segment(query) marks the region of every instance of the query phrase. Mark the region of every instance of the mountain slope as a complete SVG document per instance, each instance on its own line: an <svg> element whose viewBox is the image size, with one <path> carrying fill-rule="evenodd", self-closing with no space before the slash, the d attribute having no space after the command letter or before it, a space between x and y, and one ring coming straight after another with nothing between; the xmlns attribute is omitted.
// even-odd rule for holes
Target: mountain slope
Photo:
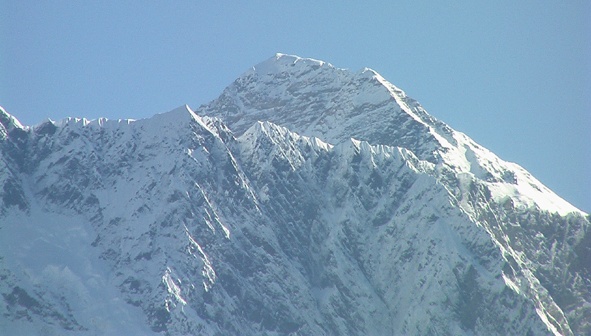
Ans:
<svg viewBox="0 0 591 336"><path fill-rule="evenodd" d="M209 115L222 118L235 133L240 134L257 121L269 121L287 128L299 134L317 137L334 144L347 140L351 137L371 143L403 147L413 151L420 159L443 164L457 173L468 173L480 180L488 182L492 192L503 197L509 195L514 196L514 200L527 206L535 204L542 209L563 214L580 211L554 194L518 165L505 162L464 135L432 117L415 101L371 69L354 72L336 68L325 62L282 54L278 54L246 72L227 88L219 98L195 111L200 115Z"/></svg>
<svg viewBox="0 0 591 336"><path fill-rule="evenodd" d="M392 334L590 334L591 236L588 217L548 190L519 166L506 162L430 116L415 102L371 70L353 73L313 60L279 54L238 78L217 100L192 112L187 106L144 120L67 119L26 128L1 109L0 222L1 330L42 334L116 334L124 330L133 334L307 335Z"/></svg>

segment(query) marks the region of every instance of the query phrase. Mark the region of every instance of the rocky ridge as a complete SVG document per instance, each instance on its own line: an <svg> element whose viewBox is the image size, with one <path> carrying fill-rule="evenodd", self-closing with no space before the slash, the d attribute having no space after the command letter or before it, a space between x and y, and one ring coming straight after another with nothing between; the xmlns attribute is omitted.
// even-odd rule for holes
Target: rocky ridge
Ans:
<svg viewBox="0 0 591 336"><path fill-rule="evenodd" d="M2 299L0 329L49 334L116 334L122 331L145 334L266 334L270 335L409 334L586 334L591 332L591 236L588 216L555 195L519 166L504 161L425 112L421 106L369 68L354 74L319 61L279 54L243 74L214 101L193 111L188 106L144 120L69 119L25 127L2 109L0 113L0 271Z"/></svg>

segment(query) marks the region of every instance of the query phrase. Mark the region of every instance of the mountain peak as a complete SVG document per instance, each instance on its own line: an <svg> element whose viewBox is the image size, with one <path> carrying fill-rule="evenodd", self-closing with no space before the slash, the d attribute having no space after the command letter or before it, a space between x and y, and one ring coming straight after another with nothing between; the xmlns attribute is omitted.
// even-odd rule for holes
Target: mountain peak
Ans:
<svg viewBox="0 0 591 336"><path fill-rule="evenodd" d="M579 211L561 199L516 165L511 165L485 150L473 141L427 113L421 105L385 79L374 70L365 68L357 72L337 68L325 62L291 55L277 54L240 77L225 90L219 98L199 108L196 114L218 117L224 121L235 134L240 135L258 121L268 121L305 136L318 138L335 145L353 138L367 142L372 145L385 145L403 148L410 151L420 159L436 164L443 164L455 173L468 174L488 185L495 197L500 198L506 190L520 190L514 192L516 203L528 207L535 204L546 210L563 214ZM510 176L518 177L519 184L514 183Z"/></svg>
<svg viewBox="0 0 591 336"><path fill-rule="evenodd" d="M185 104L167 112L157 114L149 119L153 119L155 121L165 122L168 124L183 124L198 117L196 115L189 106Z"/></svg>
<svg viewBox="0 0 591 336"><path fill-rule="evenodd" d="M265 75L276 74L284 72L292 72L301 70L308 67L317 68L326 66L332 68L332 65L323 61L310 58L303 58L295 55L291 55L280 53L276 53L274 56L254 66L251 71L259 75Z"/></svg>
<svg viewBox="0 0 591 336"><path fill-rule="evenodd" d="M67 329L77 334L274 334L350 335L423 334L485 335L492 334L590 334L591 225L589 218L547 189L522 168L504 160L432 117L419 105L370 68L352 72L312 59L278 53L237 79L217 99L194 112L186 105L139 121L71 118L22 129L19 122L0 108L0 270L1 329L10 334L63 334Z"/></svg>
<svg viewBox="0 0 591 336"><path fill-rule="evenodd" d="M13 128L23 129L25 128L15 117L10 114L1 106L0 107L0 131L5 130L6 132L10 132Z"/></svg>
<svg viewBox="0 0 591 336"><path fill-rule="evenodd" d="M357 72L337 68L328 63L314 59L282 54L277 55L255 66L240 77L225 90L219 98L199 108L196 112L200 115L210 115L222 118L236 134L240 135L258 120L267 120L303 135L316 137L333 144L348 140L353 137L375 144L385 144L410 148L408 141L417 141L426 145L421 150L422 157L431 157L435 147L429 144L433 142L408 136L411 128L420 137L433 137L428 134L430 126L439 127L436 120L422 112L418 104L413 105L403 92L388 82L374 70L367 68ZM406 137L395 135L405 133Z"/></svg>

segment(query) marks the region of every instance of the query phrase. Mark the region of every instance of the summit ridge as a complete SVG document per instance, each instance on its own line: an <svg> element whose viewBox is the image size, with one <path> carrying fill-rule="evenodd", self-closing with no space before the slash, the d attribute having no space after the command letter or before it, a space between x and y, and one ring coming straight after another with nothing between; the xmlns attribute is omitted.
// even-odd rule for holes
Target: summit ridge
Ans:
<svg viewBox="0 0 591 336"><path fill-rule="evenodd" d="M557 196L518 165L506 162L476 143L464 134L456 131L427 113L422 106L376 72L367 68L357 72L337 68L325 62L291 55L277 54L241 76L225 90L220 97L196 110L196 114L215 116L225 121L231 129L239 135L257 121L270 121L303 135L312 136L334 144L353 138L367 141L372 144L381 144L406 148L416 154L419 158L433 163L444 162L447 167L457 172L473 174L479 179L494 183L503 183L503 187L494 184L491 189L502 194L506 192L516 196L516 202L529 206L534 204L551 211L558 211L563 214L580 211ZM509 175L519 177L512 186L506 186L503 182Z"/></svg>
<svg viewBox="0 0 591 336"><path fill-rule="evenodd" d="M259 75L272 75L284 72L297 72L297 71L307 67L321 67L325 66L333 68L331 64L318 60L310 58L303 58L295 55L291 55L280 53L276 53L276 55L254 66L249 72L253 72Z"/></svg>

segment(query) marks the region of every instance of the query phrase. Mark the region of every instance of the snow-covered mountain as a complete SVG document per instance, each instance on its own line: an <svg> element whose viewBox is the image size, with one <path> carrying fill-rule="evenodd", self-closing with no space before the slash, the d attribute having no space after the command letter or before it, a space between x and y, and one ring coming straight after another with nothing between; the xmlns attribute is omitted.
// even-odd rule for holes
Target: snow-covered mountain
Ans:
<svg viewBox="0 0 591 336"><path fill-rule="evenodd" d="M591 335L591 231L589 217L559 197L519 166L502 160L464 135L433 118L417 103L370 68L354 73L320 61L279 54L245 72L215 100L193 111L187 106L143 120L69 119L26 127L2 109L0 116L0 332L24 334L301 335Z"/></svg>

